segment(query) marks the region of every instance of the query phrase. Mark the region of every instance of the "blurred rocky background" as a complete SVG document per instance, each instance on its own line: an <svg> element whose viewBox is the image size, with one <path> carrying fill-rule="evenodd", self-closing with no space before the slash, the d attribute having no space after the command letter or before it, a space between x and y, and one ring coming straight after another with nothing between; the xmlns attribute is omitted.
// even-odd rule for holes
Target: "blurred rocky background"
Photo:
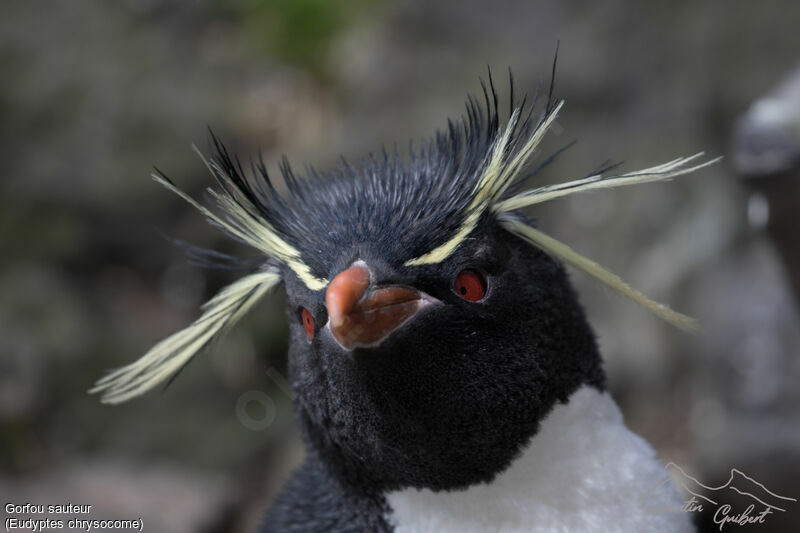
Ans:
<svg viewBox="0 0 800 533"><path fill-rule="evenodd" d="M582 176L610 158L633 170L699 151L727 157L721 164L675 182L571 197L535 210L542 227L619 274L646 293L700 319L703 330L686 336L579 274L574 275L605 354L611 387L631 427L654 444L663 460L674 461L706 484L724 483L735 466L777 493L800 499L800 315L791 280L800 278L786 257L797 257L800 201L788 170L783 193L765 192L737 153L764 149L748 141L747 110L798 66L800 59L800 3L704 1L523 2L346 0L120 1L79 0L68 2L3 2L0 6L0 347L0 501L93 504L92 518L143 518L147 531L249 532L301 456L285 380L286 325L281 294L267 300L232 333L189 366L170 388L117 407L103 406L85 391L107 370L134 360L156 341L196 318L199 305L236 274L195 268L166 236L240 253L192 209L148 179L153 164L197 196L210 181L190 144L206 147L208 125L245 158L262 150L274 173L284 152L297 165L333 166L341 153L352 157L428 135L461 112L467 91L476 92L489 64L499 73L511 66L520 87L532 91L547 80L557 40L561 43L556 93L568 101L548 145L551 150L577 138L579 142L537 179L541 184ZM753 531L788 531L800 521L800 504ZM770 222L779 210L783 230L777 243ZM798 114L797 101L784 108Z"/></svg>

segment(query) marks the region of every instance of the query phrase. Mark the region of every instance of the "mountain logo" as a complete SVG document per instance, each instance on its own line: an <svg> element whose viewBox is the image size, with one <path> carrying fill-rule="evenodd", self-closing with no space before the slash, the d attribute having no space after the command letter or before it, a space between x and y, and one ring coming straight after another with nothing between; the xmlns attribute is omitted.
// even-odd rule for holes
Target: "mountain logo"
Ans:
<svg viewBox="0 0 800 533"><path fill-rule="evenodd" d="M640 503L651 513L678 512L694 513L713 512L713 521L722 531L724 526L730 524L740 525L763 524L771 514L784 513L797 503L797 499L780 495L768 489L761 483L737 469L731 468L728 481L716 487L703 484L672 461L666 465L656 483L640 497Z"/></svg>

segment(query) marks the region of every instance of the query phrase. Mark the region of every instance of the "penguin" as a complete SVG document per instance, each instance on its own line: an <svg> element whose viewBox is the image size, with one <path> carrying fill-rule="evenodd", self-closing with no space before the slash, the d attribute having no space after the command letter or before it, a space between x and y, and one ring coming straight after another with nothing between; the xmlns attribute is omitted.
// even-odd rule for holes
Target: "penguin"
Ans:
<svg viewBox="0 0 800 533"><path fill-rule="evenodd" d="M287 191L278 191L261 161L248 173L212 133L212 155L206 162L218 187L208 189L214 207L199 203L159 172L153 178L196 208L215 226L259 253L260 266L211 298L197 322L154 345L139 361L105 375L92 390L110 404L126 401L173 377L202 349L221 335L273 288L283 283L290 326L289 374L306 456L265 515L260 532L515 532L694 531L687 513L654 513L638 501L662 480L663 468L651 446L628 429L608 389L597 341L564 265L585 272L682 329L693 329L694 320L650 299L601 266L544 233L525 209L575 193L662 180L696 171L717 160L698 161L702 153L634 172L616 173L611 166L584 177L532 189L525 186L553 157L538 162L538 147L564 105L549 92L543 105L534 98L515 99L511 76L508 113L502 111L491 75L481 98L468 96L465 115L405 154L384 152L322 172L314 169L299 177L284 160L281 169Z"/></svg>

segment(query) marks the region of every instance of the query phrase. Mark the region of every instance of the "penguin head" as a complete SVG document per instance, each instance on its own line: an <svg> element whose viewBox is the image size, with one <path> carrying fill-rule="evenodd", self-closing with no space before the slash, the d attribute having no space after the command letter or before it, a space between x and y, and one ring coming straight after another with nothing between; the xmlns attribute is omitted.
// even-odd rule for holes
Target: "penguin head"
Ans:
<svg viewBox="0 0 800 533"><path fill-rule="evenodd" d="M579 192L657 181L692 172L716 161L687 165L702 153L630 173L612 174L610 166L576 180L525 190L524 186L552 157L533 166L542 137L554 123L563 103L549 98L539 113L535 99L515 101L512 86L508 116L503 122L491 77L482 102L470 96L464 116L404 155L383 153L324 172L308 169L304 176L296 176L284 159L281 169L287 190L279 192L260 161L247 176L238 160L212 134L213 154L206 163L218 186L207 191L215 206L202 205L158 172L153 178L199 210L214 226L257 251L259 267L216 293L195 322L154 345L142 358L101 378L91 392L103 393L104 403L122 403L174 377L201 350L222 335L276 285L285 284L291 336L289 366L297 413L310 449L343 478L382 489L407 487L456 488L488 480L503 469L531 438L550 409L583 384L603 388L604 378L595 340L561 262L585 272L682 329L692 328L693 320L651 300L608 271L537 229L522 209ZM236 267L253 265L216 252L194 250L205 259Z"/></svg>
<svg viewBox="0 0 800 533"><path fill-rule="evenodd" d="M513 165L512 149L501 155L509 160L499 164L497 151L504 134L496 104L489 94L484 107L470 99L466 118L405 156L386 153L366 158L358 165L343 164L336 171L289 179L291 204L271 215L280 231L298 251L308 273L282 266L291 332L289 366L299 417L314 449L343 474L383 486L414 486L440 489L464 486L491 478L511 461L556 401L564 399L582 383L603 384L600 360L591 332L560 262L503 228L501 216L490 208L521 175L503 177L503 168ZM552 115L555 106L548 102L540 124ZM308 286L307 277L327 280L326 284ZM529 127L520 123L519 135Z"/></svg>
<svg viewBox="0 0 800 533"><path fill-rule="evenodd" d="M289 365L297 412L312 447L342 475L385 488L411 486L446 490L488 480L504 469L537 429L538 423L558 400L564 400L582 383L602 386L603 374L593 336L560 262L500 227L496 220L486 216L455 251L440 262L422 265L405 265L422 252L412 244L430 236L437 226L398 221L388 226L375 219L363 219L365 231L349 240L329 225L326 274L331 283L313 292L291 270L283 272L287 293L287 310L291 334ZM307 212L330 209L357 217L381 215L382 209L364 214L347 202L362 196L364 184L346 177L334 184L340 202L317 206ZM418 204L407 211L412 219L427 212L429 206ZM439 238L430 240L432 246L450 236L443 230ZM417 177L420 185L439 176ZM359 221L354 218L342 226L349 229Z"/></svg>

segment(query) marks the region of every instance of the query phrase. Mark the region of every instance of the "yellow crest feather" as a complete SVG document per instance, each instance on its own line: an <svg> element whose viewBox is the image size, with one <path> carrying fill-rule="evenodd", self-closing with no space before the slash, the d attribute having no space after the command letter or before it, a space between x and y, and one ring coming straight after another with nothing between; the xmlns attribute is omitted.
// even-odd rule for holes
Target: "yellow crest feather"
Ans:
<svg viewBox="0 0 800 533"><path fill-rule="evenodd" d="M480 218L506 190L517 174L530 158L555 119L564 103L562 99L550 112L541 123L537 125L521 148L508 161L509 146L520 119L522 108L515 108L503 133L494 143L487 157L480 180L476 183L473 198L466 210L466 216L456 233L443 244L421 256L407 261L405 266L415 266L440 263L450 256L475 228Z"/></svg>
<svg viewBox="0 0 800 533"><path fill-rule="evenodd" d="M143 356L135 362L111 372L97 382L89 393L102 393L103 403L117 404L147 392L177 373L190 359L212 340L227 330L252 308L259 299L280 282L280 275L276 270L270 269L249 275L225 287L211 299L203 305L204 314L189 326L169 336L156 344Z"/></svg>
<svg viewBox="0 0 800 533"><path fill-rule="evenodd" d="M696 320L673 310L665 305L652 300L597 263L577 253L570 247L511 216L506 215L500 217L501 224L509 231L574 267L588 274L613 289L633 300L664 320L685 331L694 331L698 328Z"/></svg>

